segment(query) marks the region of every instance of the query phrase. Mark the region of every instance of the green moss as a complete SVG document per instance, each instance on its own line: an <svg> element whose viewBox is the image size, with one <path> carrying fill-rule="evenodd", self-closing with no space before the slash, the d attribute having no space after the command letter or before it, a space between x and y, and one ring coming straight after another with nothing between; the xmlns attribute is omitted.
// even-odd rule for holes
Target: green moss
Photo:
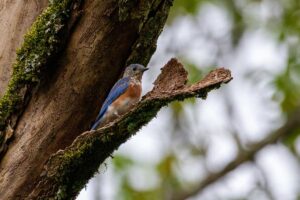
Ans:
<svg viewBox="0 0 300 200"><path fill-rule="evenodd" d="M148 16L152 9L155 9L152 7L154 0L148 1L150 0L143 0L145 1L141 1L140 0L138 9L133 10L130 14L131 19L143 19L140 21L144 22L145 18L146 20Z"/></svg>
<svg viewBox="0 0 300 200"><path fill-rule="evenodd" d="M156 45L157 39L163 29L165 23L168 15L165 13L168 13L173 1L171 0L165 0L158 3L155 1L151 1L151 4L144 2L141 6L143 11L136 11L131 14L133 18L137 18L144 15L146 16L146 20L140 24L140 36L136 42L135 41L134 47L131 54L126 63L126 65L133 63L140 63L146 65L149 61L152 55L156 49ZM151 6L148 10L145 9Z"/></svg>
<svg viewBox="0 0 300 200"><path fill-rule="evenodd" d="M47 165L48 173L48 178L52 179L57 191L54 198L57 199L72 199L82 188L97 170L100 164L103 163L106 158L123 143L138 131L142 126L150 121L156 115L160 108L175 100L181 100L199 95L202 97L209 91L218 87L218 85L213 85L207 88L202 88L194 92L181 93L169 96L170 97L163 97L155 99L145 100L139 103L135 109L128 113L112 125L102 129L97 132L93 132L80 136L70 147L63 151L52 157Z"/></svg>
<svg viewBox="0 0 300 200"><path fill-rule="evenodd" d="M97 170L100 164L116 149L139 130L142 126L150 121L157 113L159 109L169 103L173 99L153 99L144 101L139 105L137 109L126 115L122 120L117 122L111 127L102 130L101 134L90 133L90 135L86 135L82 138L78 138L76 142L70 147L52 158L46 166L50 166L48 169L48 175L54 182L57 187L55 199L69 199L76 195L93 175Z"/></svg>
<svg viewBox="0 0 300 200"><path fill-rule="evenodd" d="M24 97L28 87L31 87L40 81L42 72L45 66L59 51L63 46L63 34L66 29L67 20L69 19L73 3L79 3L82 1L74 0L50 0L49 5L37 19L31 27L27 34L24 37L24 41L20 49L17 50L17 57L13 67L13 73L7 89L0 101L0 131L5 129L8 120L12 113L19 111L22 107Z"/></svg>
<svg viewBox="0 0 300 200"><path fill-rule="evenodd" d="M47 165L47 175L42 182L51 180L54 183L50 185L54 187L55 194L50 194L56 199L72 199L95 173L102 162L116 149L129 138L138 131L140 127L150 121L161 107L166 104L169 100L160 100L156 101L148 101L143 103L139 109L134 111L123 120L118 122L112 127L102 130L101 134L92 131L89 135L82 135L68 148L62 152L57 154L50 159ZM137 26L141 28L139 33L140 37L134 46L133 54L134 59L139 63L146 64L155 49L155 44L158 36L164 24L171 1L168 0L160 1L159 6L156 0L149 1L145 0L140 1L134 0L118 0L119 16L119 21L134 20L137 22ZM146 56L143 52L143 49L147 50ZM147 51L148 46L151 50Z"/></svg>
<svg viewBox="0 0 300 200"><path fill-rule="evenodd" d="M137 0L118 0L118 4L119 12L118 14L120 22L121 21L123 21L127 20L129 15L130 15L131 11L135 6L138 3Z"/></svg>
<svg viewBox="0 0 300 200"><path fill-rule="evenodd" d="M60 187L58 190L57 195L56 193L56 198L54 199L58 200L62 200L67 198L66 189L65 187Z"/></svg>
<svg viewBox="0 0 300 200"><path fill-rule="evenodd" d="M87 183L88 179L82 178L94 173L91 173L91 168L94 172L96 170L99 164L91 163L87 160L94 159L97 154L94 154L96 145L94 145L100 142L100 138L91 138L84 142L79 142L76 146L76 150L71 151L70 149L65 151L64 154L60 154L50 161L52 163L61 163L58 165L53 164L52 166L56 166L52 169L48 169L49 175L57 184L58 188L54 198L57 199L71 199L71 197L75 195L73 191L78 191ZM87 165L85 170L78 171L79 166L84 166Z"/></svg>
<svg viewBox="0 0 300 200"><path fill-rule="evenodd" d="M145 102L139 109L134 112L136 113L132 115L122 122L120 126L124 126L124 129L128 132L133 134L137 132L144 124L148 123L151 119L155 117L159 109L165 105L166 105L164 101L153 101L149 103Z"/></svg>

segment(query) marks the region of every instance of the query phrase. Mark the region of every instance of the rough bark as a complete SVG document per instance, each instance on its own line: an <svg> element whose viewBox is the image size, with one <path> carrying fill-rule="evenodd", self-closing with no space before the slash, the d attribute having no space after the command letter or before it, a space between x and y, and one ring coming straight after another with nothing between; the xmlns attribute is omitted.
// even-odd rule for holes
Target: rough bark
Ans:
<svg viewBox="0 0 300 200"><path fill-rule="evenodd" d="M44 164L51 154L70 145L79 134L90 127L109 89L121 74L127 60L146 64L155 49L156 40L165 22L172 0L115 1L111 0L85 0L81 11L71 12L73 8L66 10L66 24L73 24L73 19L80 15L81 17L68 38L65 48L61 51L62 46L65 42L54 44L55 53L60 53L59 56L43 57L42 63L37 70L33 82L26 82L20 81L21 86L15 87L11 94L12 98L17 93L18 102L5 99L9 108L9 112L5 114L1 124L6 128L16 110L18 115L14 125L14 136L0 164L0 199L24 199L32 190L39 179ZM33 35L35 39L49 39L47 35ZM59 1L54 0L50 1L55 4L62 2L73 3L72 0ZM25 94L30 93L31 98L25 98L23 88L25 88ZM54 29L59 28L64 24L59 23L59 27L54 24ZM27 69L25 65L20 71ZM26 53L25 60L29 57ZM18 60L23 61L23 57ZM39 60L34 61L39 64ZM47 11L51 12L53 8Z"/></svg>
<svg viewBox="0 0 300 200"><path fill-rule="evenodd" d="M8 141L12 138L14 130L18 120L26 106L35 88L42 79L47 64L49 65L51 59L54 59L64 46L66 39L76 21L71 17L71 13L76 14L81 5L80 0L68 0L58 1L52 0L50 4L36 20L24 37L24 41L21 47L17 51L17 55L16 60L13 65L13 72L4 94L0 100L0 156L4 154L7 147Z"/></svg>
<svg viewBox="0 0 300 200"><path fill-rule="evenodd" d="M229 82L232 78L229 70L221 68L213 71L207 75L204 79L193 85L184 85L187 81L187 73L182 66L176 59L172 59L163 69L161 74L154 83L154 89L145 95L141 101L129 112L114 122L96 131L89 131L82 134L67 148L58 152L50 157L42 172L40 181L28 199L49 199L53 198L64 199L74 199L76 196L98 169L100 164L108 157L123 143L154 117L155 117L160 108L175 100L183 100L187 98L194 97L206 98L208 92L221 86L221 84Z"/></svg>
<svg viewBox="0 0 300 200"><path fill-rule="evenodd" d="M23 40L23 36L30 26L36 17L36 16L40 14L43 8L45 8L48 2L47 0L42 0L20 1L2 0L0 3L0 26L1 30L0 45L0 97L2 96L6 88L12 73L12 68L11 66L16 57L16 50L20 45Z"/></svg>

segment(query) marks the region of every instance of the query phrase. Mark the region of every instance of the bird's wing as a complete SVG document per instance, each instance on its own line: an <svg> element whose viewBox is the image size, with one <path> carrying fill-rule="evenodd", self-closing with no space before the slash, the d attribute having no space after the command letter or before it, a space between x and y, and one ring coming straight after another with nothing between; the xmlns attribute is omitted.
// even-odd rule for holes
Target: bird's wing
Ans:
<svg viewBox="0 0 300 200"><path fill-rule="evenodd" d="M107 110L110 105L121 95L125 92L129 85L129 77L124 77L115 83L115 84L109 93L101 108L101 109L91 129L94 130L99 124L101 119Z"/></svg>

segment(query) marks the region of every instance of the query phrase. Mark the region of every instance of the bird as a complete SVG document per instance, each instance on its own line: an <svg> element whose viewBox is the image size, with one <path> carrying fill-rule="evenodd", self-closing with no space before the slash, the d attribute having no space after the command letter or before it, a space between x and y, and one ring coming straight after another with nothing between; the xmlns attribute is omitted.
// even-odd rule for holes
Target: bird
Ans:
<svg viewBox="0 0 300 200"><path fill-rule="evenodd" d="M122 78L117 81L110 91L102 106L98 115L94 123L91 128L91 130L95 130L100 127L109 122L111 122L121 115L122 115L131 109L135 103L137 103L140 99L142 91L142 87L141 80L144 73L146 71L149 69L140 64L131 64L125 68L124 74Z"/></svg>

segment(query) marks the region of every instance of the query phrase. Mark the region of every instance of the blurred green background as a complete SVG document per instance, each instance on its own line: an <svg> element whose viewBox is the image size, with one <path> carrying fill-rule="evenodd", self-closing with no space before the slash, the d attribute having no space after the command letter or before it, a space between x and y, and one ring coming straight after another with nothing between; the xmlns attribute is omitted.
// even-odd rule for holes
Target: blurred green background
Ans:
<svg viewBox="0 0 300 200"><path fill-rule="evenodd" d="M162 66L172 57L177 57L185 66L189 73L189 83L197 81L215 67L225 67L231 69L234 79L230 83L210 93L205 101L197 99L191 99L184 102L176 102L161 111L155 119L124 145L100 168L98 173L81 193L77 200L117 199L121 200L186 199L213 200L217 199L290 200L300 199L300 125L295 127L273 144L254 152L254 156L211 181L210 178L227 167L230 162L235 160L237 156L250 149L252 144L256 144L267 139L281 127L288 123L295 112L299 110L300 94L300 0L175 0L167 23L159 39L157 50L149 64L150 69L143 81L144 93L149 91ZM209 179L211 184L202 184Z"/></svg>

